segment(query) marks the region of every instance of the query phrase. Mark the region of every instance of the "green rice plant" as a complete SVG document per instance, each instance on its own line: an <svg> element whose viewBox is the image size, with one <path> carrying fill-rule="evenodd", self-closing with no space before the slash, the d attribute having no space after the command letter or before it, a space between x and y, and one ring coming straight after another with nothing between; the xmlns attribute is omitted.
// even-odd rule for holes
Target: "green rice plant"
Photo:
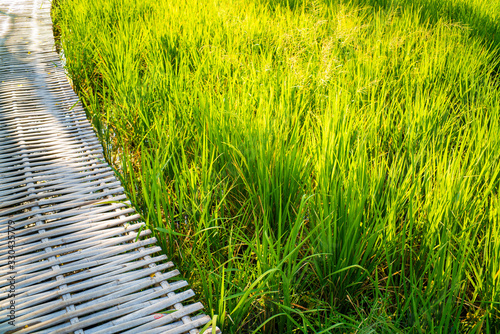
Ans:
<svg viewBox="0 0 500 334"><path fill-rule="evenodd" d="M175 261L221 329L228 333L328 333L332 332L493 333L500 331L500 250L499 225L500 121L498 1L469 0L451 1L418 0L294 1L256 0L184 1L150 0L59 0L53 10L65 57L67 70L103 143L107 158L119 175L131 201L158 238L165 253Z"/></svg>

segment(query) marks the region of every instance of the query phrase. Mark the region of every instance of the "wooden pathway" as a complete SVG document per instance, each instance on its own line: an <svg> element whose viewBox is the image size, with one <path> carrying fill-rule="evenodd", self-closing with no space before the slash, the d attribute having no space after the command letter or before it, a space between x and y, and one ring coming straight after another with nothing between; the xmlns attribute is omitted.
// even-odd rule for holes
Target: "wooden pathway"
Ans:
<svg viewBox="0 0 500 334"><path fill-rule="evenodd" d="M201 303L186 303L194 294L185 281L175 279L179 273L161 252L149 230L142 230L138 215L130 207L119 181L103 158L101 147L65 75L54 46L49 0L0 0L0 333L76 333L80 334L127 333L194 333L211 319L200 313Z"/></svg>

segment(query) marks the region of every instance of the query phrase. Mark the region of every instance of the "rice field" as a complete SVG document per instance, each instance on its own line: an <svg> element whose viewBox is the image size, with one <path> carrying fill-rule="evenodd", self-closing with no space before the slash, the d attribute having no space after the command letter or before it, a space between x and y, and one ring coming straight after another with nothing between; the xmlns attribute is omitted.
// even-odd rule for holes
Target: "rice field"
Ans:
<svg viewBox="0 0 500 334"><path fill-rule="evenodd" d="M133 204L161 242L164 252L173 260L224 333L498 333L500 327L500 0L315 0L57 0L52 13L71 79L103 144L107 158L117 172Z"/></svg>

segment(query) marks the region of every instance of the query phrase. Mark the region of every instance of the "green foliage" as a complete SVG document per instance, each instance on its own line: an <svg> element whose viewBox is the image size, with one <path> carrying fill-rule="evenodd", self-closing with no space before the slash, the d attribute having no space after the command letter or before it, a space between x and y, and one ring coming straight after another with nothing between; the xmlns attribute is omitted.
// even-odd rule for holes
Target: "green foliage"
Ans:
<svg viewBox="0 0 500 334"><path fill-rule="evenodd" d="M500 168L499 1L471 0L452 1L360 0L355 1L199 0L60 0L54 12L70 75L103 142L108 159L118 171L132 202L161 241L164 251L176 262L224 333L437 332L494 333L500 331Z"/></svg>

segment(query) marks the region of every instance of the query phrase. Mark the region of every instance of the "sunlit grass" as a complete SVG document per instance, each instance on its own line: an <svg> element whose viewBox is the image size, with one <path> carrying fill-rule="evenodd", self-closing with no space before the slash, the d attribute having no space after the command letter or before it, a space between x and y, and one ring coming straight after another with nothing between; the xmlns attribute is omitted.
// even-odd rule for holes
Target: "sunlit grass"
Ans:
<svg viewBox="0 0 500 334"><path fill-rule="evenodd" d="M499 1L343 1L186 0L60 0L54 13L69 72L104 145L108 158L118 170L132 202L158 236L165 252L176 262L224 333L349 332L500 332L500 205L499 201L500 161Z"/></svg>

